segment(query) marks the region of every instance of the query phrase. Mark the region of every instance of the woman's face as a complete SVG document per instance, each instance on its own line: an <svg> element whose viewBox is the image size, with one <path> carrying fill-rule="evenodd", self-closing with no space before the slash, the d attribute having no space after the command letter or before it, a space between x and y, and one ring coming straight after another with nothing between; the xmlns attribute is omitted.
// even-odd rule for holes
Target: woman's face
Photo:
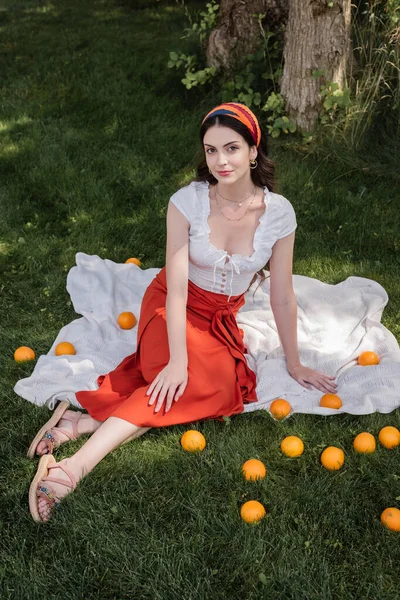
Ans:
<svg viewBox="0 0 400 600"><path fill-rule="evenodd" d="M208 129L203 139L203 142L207 165L212 172L215 178L220 182L230 184L235 182L242 177L249 174L250 168L250 160L256 159L257 151L255 146L250 147L243 137L232 129L228 127L220 125L216 125Z"/></svg>

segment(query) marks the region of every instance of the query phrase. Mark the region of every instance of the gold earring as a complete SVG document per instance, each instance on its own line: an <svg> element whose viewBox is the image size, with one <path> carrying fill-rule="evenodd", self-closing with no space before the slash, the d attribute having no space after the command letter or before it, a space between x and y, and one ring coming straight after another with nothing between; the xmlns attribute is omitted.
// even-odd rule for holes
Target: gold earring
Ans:
<svg viewBox="0 0 400 600"><path fill-rule="evenodd" d="M213 175L212 171L209 169L208 169L210 174Z"/></svg>
<svg viewBox="0 0 400 600"><path fill-rule="evenodd" d="M251 169L255 169L256 168L258 164L256 159L252 159L251 161L250 159L250 167Z"/></svg>

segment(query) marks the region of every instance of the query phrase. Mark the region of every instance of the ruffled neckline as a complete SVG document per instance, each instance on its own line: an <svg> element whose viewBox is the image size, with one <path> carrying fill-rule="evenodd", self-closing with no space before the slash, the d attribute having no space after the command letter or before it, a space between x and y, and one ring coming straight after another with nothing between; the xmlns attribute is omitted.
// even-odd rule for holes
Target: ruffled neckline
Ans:
<svg viewBox="0 0 400 600"><path fill-rule="evenodd" d="M211 230L208 224L208 218L211 212L211 205L209 195L209 189L210 185L208 181L203 182L199 182L202 184L201 189L204 196L204 200L203 204L204 208L203 213L204 224L207 235L207 240L208 244L214 251L229 257L230 258L237 257L244 260L254 260L256 254L260 248L260 240L262 233L262 228L267 216L269 203L267 200L269 192L267 186L263 186L264 192L264 199L265 209L259 220L259 224L258 224L254 234L253 243L254 252L250 256L246 256L239 254L235 254L230 255L225 249L218 249L209 241Z"/></svg>

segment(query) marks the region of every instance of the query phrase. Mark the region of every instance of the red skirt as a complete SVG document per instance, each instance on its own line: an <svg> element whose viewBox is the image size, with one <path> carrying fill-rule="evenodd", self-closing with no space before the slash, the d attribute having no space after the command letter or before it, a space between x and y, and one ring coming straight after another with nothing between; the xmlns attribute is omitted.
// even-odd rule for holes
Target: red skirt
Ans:
<svg viewBox="0 0 400 600"><path fill-rule="evenodd" d="M103 421L112 416L120 418L141 427L160 427L206 419L219 419L243 412L245 403L257 401L255 373L249 368L244 355L243 331L238 328L236 314L245 301L244 294L234 296L228 301L228 296L203 290L192 282L188 281L187 325L188 383L182 395L177 402L173 402L169 411L165 413L165 401L158 413L154 412L156 402L148 407L150 396L146 396L146 391L157 375L169 363L169 349L166 319L166 267L162 268L147 288L142 301L139 321L136 352L128 356L111 372L97 378L98 390L76 392L76 398L94 419Z"/></svg>

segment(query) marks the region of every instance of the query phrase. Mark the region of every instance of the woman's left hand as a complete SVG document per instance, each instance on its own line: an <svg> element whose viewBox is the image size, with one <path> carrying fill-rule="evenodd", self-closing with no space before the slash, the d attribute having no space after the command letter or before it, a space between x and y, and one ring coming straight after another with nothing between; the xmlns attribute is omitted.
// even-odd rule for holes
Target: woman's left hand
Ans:
<svg viewBox="0 0 400 600"><path fill-rule="evenodd" d="M308 389L312 390L311 384L316 388L324 393L336 393L337 384L331 381L336 378L313 370L302 365L298 365L289 369L288 370L290 375L299 383Z"/></svg>

